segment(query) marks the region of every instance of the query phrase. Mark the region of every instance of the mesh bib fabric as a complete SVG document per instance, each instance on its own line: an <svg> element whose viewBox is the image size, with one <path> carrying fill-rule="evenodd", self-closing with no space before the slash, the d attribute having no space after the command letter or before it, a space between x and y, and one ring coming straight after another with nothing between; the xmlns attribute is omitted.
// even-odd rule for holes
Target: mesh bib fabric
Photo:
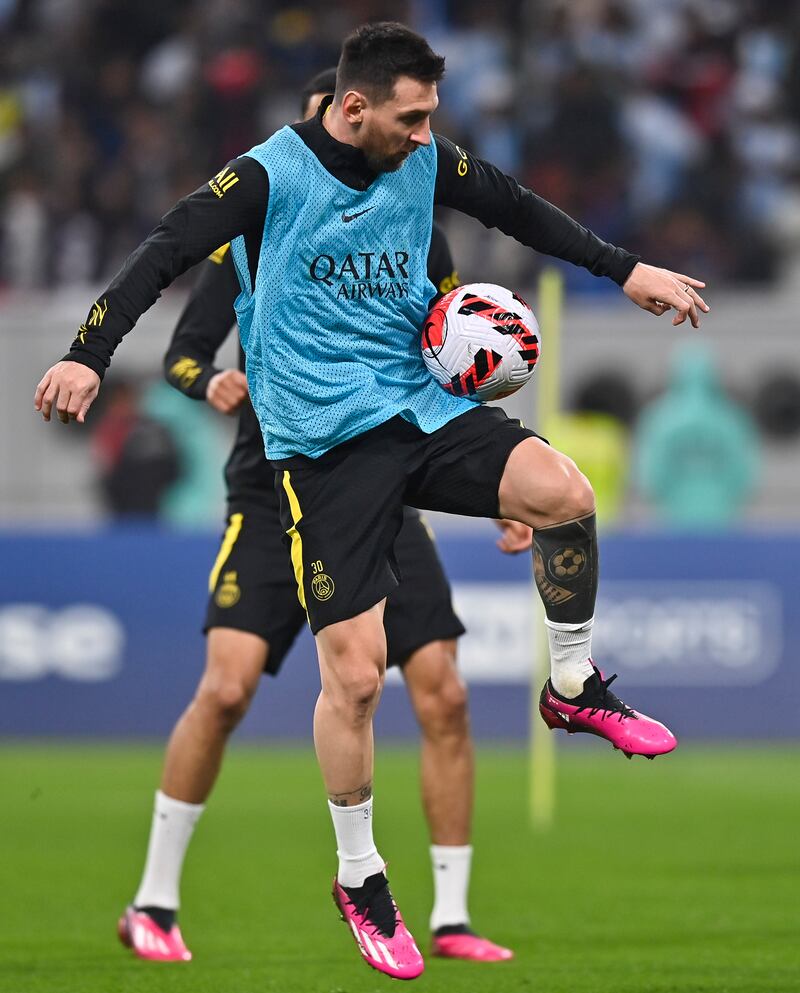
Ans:
<svg viewBox="0 0 800 993"><path fill-rule="evenodd" d="M472 407L471 401L447 395L426 371L420 349L421 328L434 287L427 275L436 170L436 143L417 149L397 172L381 174L366 191L353 190L335 179L291 128L286 127L248 153L268 171L270 191L255 288L251 287L244 238L234 239L231 249L242 289L236 305L252 403L260 421L268 457L275 460L301 454L313 457L399 414L428 434Z"/></svg>

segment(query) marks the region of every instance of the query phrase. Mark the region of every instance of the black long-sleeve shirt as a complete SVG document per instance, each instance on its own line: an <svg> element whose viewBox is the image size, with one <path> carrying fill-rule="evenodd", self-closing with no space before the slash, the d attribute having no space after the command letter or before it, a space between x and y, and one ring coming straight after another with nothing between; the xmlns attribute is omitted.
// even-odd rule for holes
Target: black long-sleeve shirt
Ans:
<svg viewBox="0 0 800 993"><path fill-rule="evenodd" d="M221 369L213 365L217 352L231 330L234 322L234 302L241 289L227 244L201 263L199 275L177 324L164 359L164 370L167 381L187 396L205 400L209 380ZM263 438L257 418L250 402L246 400L240 410L235 442L225 468L228 499L231 504L254 499L264 507L268 501L277 504L273 486L274 471L266 461ZM449 245L443 231L434 223L427 265L428 275L440 296L459 285ZM239 348L239 368L244 370L244 353Z"/></svg>
<svg viewBox="0 0 800 993"><path fill-rule="evenodd" d="M256 160L244 155L232 161L206 185L181 200L132 254L94 305L65 358L86 364L102 377L120 340L176 277L237 236L244 235L253 286L255 279L269 196L269 175ZM622 285L639 259L632 254L608 244L555 207L490 164L473 156L442 136L434 135L438 156L434 204L455 208L480 220L487 227L495 227L532 249L572 262ZM354 190L366 190L377 177L359 148L336 141L325 129L321 120L330 100L323 101L316 117L291 126L333 177Z"/></svg>

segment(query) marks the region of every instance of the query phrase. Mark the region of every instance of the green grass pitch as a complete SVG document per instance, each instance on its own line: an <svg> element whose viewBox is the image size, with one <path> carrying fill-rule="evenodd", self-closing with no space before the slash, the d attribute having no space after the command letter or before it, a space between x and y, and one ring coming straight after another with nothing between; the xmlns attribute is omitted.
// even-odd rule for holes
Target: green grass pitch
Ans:
<svg viewBox="0 0 800 993"><path fill-rule="evenodd" d="M656 762L627 761L596 742L558 742L558 820L546 835L527 827L526 760L521 750L480 749L471 904L475 927L516 950L514 962L481 965L430 960L415 988L446 993L787 993L800 990L798 747L687 746ZM396 982L373 972L360 961L350 934L338 920L328 892L335 865L332 832L311 748L288 749L269 744L231 750L218 789L198 827L185 870L181 924L196 959L189 965L138 962L116 942L116 918L138 883L161 756L160 748L97 744L79 746L6 744L0 751L0 992L5 993L352 993L387 990ZM418 801L415 752L379 746L376 785L376 833L402 913L425 949L431 892L427 839Z"/></svg>

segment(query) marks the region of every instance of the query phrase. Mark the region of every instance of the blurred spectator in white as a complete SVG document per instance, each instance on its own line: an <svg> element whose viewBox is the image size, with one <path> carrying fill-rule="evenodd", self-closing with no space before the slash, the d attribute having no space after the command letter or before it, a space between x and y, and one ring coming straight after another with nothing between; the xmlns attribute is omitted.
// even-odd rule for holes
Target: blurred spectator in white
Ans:
<svg viewBox="0 0 800 993"><path fill-rule="evenodd" d="M2 226L2 243L7 249L3 252L4 266L3 277L12 285L22 289L36 288L41 282L42 259L46 256L48 225L42 192L33 176L18 173L9 180Z"/></svg>

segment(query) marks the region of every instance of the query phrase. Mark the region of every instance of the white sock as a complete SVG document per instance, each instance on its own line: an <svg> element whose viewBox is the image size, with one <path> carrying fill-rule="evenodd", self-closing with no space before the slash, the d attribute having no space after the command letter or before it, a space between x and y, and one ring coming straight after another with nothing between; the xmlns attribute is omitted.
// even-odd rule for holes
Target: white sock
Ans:
<svg viewBox="0 0 800 993"><path fill-rule="evenodd" d="M180 880L184 858L196 823L204 809L204 804L191 804L171 798L159 790L155 794L155 805L144 873L134 900L135 907L153 906L177 911L180 904L179 894Z"/></svg>
<svg viewBox="0 0 800 993"><path fill-rule="evenodd" d="M349 887L362 886L367 877L384 871L385 863L377 851L373 838L372 824L373 814L373 797L355 806L342 807L328 802L336 837L339 862L337 878L340 885Z"/></svg>
<svg viewBox="0 0 800 993"><path fill-rule="evenodd" d="M430 921L431 931L435 932L438 928L449 925L469 924L470 919L467 907L467 903L472 853L472 846L440 846L432 845L430 849L434 876L434 905Z"/></svg>
<svg viewBox="0 0 800 993"><path fill-rule="evenodd" d="M594 673L591 661L591 649L593 618L581 624L560 624L545 620L548 632L551 662L551 683L558 694L568 699L576 697L582 692L584 681Z"/></svg>

